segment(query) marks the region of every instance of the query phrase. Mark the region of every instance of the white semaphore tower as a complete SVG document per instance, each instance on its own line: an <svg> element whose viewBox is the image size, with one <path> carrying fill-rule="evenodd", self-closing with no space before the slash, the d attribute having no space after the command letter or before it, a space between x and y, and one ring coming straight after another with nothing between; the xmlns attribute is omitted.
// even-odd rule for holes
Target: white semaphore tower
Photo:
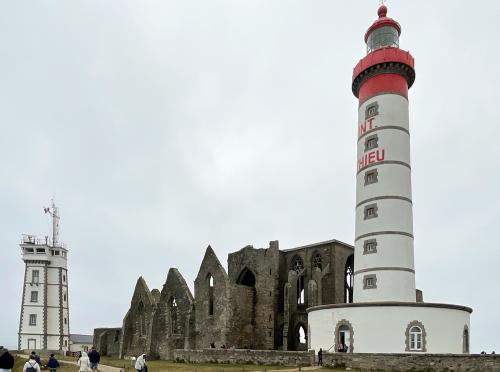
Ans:
<svg viewBox="0 0 500 372"><path fill-rule="evenodd" d="M354 69L352 81L352 91L358 101L355 234L353 302L312 307L308 309L310 349L334 352L381 353L469 353L470 308L465 306L423 302L421 294L415 287L414 246L410 156L409 91L415 80L414 59L410 53L399 48L401 25L387 15L387 7L383 5L378 8L378 19L368 28L364 38L368 54L358 62Z"/></svg>
<svg viewBox="0 0 500 372"><path fill-rule="evenodd" d="M18 342L19 350L67 351L69 344L69 314L68 291L67 256L68 251L64 244L59 241L59 222L60 218L58 209L53 200L51 206L43 209L51 216L52 224L52 238L47 237L40 239L33 235L23 235L20 246L23 260L25 264L25 269L22 302L19 325Z"/></svg>

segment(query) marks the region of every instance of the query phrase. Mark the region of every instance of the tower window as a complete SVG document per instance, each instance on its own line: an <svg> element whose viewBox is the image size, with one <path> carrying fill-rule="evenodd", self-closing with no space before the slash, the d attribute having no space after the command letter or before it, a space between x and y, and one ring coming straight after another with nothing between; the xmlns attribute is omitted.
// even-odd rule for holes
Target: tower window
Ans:
<svg viewBox="0 0 500 372"><path fill-rule="evenodd" d="M374 218L378 217L378 208L377 204L371 204L364 207L364 218L365 220Z"/></svg>
<svg viewBox="0 0 500 372"><path fill-rule="evenodd" d="M38 291L32 291L31 294L31 302L36 302L34 303L38 302Z"/></svg>
<svg viewBox="0 0 500 372"><path fill-rule="evenodd" d="M63 300L66 301L67 299L67 297L65 293L63 296Z"/></svg>
<svg viewBox="0 0 500 372"><path fill-rule="evenodd" d="M363 289L373 289L377 288L377 279L375 274L371 274L369 275L365 275L363 278Z"/></svg>
<svg viewBox="0 0 500 372"><path fill-rule="evenodd" d="M66 326L67 322L67 318L64 318L64 323Z"/></svg>
<svg viewBox="0 0 500 372"><path fill-rule="evenodd" d="M365 240L363 246L363 254L370 254L377 253L377 243L376 239L367 239L369 240Z"/></svg>
<svg viewBox="0 0 500 372"><path fill-rule="evenodd" d="M32 326L36 326L37 315L35 314L30 314L29 319L29 325Z"/></svg>
<svg viewBox="0 0 500 372"><path fill-rule="evenodd" d="M36 253L45 253L46 252L44 248L36 248Z"/></svg>
<svg viewBox="0 0 500 372"><path fill-rule="evenodd" d="M365 152L378 147L378 135L376 134L369 136L365 139L365 148L364 150Z"/></svg>
<svg viewBox="0 0 500 372"><path fill-rule="evenodd" d="M32 283L37 284L39 283L39 270L33 270L32 273Z"/></svg>
<svg viewBox="0 0 500 372"><path fill-rule="evenodd" d="M377 169L373 169L366 172L365 171L364 178L364 186L366 186L370 184L377 183L378 181L378 171Z"/></svg>
<svg viewBox="0 0 500 372"><path fill-rule="evenodd" d="M366 107L365 112L365 120L371 117L378 115L378 107L379 107L377 102L374 102L372 103Z"/></svg>
<svg viewBox="0 0 500 372"><path fill-rule="evenodd" d="M426 352L426 333L425 328L421 322L415 320L409 323L406 329L405 335L406 337L406 347L405 351L418 352Z"/></svg>
<svg viewBox="0 0 500 372"><path fill-rule="evenodd" d="M63 282L66 282L66 277L64 274L62 278Z"/></svg>

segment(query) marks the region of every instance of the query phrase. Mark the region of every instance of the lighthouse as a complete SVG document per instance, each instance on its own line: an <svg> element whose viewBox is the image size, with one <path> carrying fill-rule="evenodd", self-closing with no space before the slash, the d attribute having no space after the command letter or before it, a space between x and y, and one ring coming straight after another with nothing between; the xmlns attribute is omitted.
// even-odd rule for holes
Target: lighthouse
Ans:
<svg viewBox="0 0 500 372"><path fill-rule="evenodd" d="M366 353L444 353L469 354L470 320L471 308L466 306L423 302L421 294L415 286L414 245L411 179L409 110L409 91L415 80L415 63L411 53L400 48L401 25L387 15L388 9L383 5L378 8L376 19L365 33L366 54L354 67L351 91L357 99L358 119L356 125L357 136L354 272L353 303L322 305L307 309L310 335L309 348L316 350L322 349L331 352Z"/></svg>
<svg viewBox="0 0 500 372"><path fill-rule="evenodd" d="M50 215L52 222L52 237L37 238L33 235L23 235L20 245L22 258L25 264L25 269L22 300L18 338L18 350L26 350L65 351L69 350L69 307L68 292L67 247L59 241L59 222L60 218L58 209L52 200L52 205L44 209L45 213Z"/></svg>
<svg viewBox="0 0 500 372"><path fill-rule="evenodd" d="M367 54L354 68L352 87L352 92L359 99L358 114L357 144L355 246L354 301L358 302L373 301L397 301L416 302L415 282L411 182L409 117L408 110L408 91L415 79L414 60L410 53L399 48L400 25L392 19L387 17L387 8L383 4L378 10L378 18L369 28L365 35Z"/></svg>

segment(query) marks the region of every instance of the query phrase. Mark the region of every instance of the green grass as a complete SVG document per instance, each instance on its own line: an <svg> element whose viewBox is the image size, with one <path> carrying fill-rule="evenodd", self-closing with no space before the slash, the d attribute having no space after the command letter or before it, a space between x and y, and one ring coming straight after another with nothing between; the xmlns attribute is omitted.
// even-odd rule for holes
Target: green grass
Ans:
<svg viewBox="0 0 500 372"><path fill-rule="evenodd" d="M177 371L183 371L218 372L226 371L230 372L241 371L256 371L291 369L292 367L273 365L267 366L261 366L250 364L224 364L198 363L194 364L186 363L178 363L170 361L158 360L147 360L148 370L152 372ZM101 357L101 363L107 365L121 368L125 368L125 372L137 372L129 360L112 359L107 357Z"/></svg>

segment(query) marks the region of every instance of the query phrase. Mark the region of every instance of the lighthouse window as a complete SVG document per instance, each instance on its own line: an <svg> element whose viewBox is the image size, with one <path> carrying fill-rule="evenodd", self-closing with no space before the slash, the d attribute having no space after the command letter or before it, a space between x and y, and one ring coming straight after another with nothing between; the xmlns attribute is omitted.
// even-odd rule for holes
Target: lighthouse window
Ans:
<svg viewBox="0 0 500 372"><path fill-rule="evenodd" d="M39 271L37 270L33 270L32 273L32 284L35 283L33 284L38 284L39 282Z"/></svg>
<svg viewBox="0 0 500 372"><path fill-rule="evenodd" d="M363 247L364 249L363 254L368 254L377 253L377 243L376 239L367 239L369 240L365 240L364 243Z"/></svg>
<svg viewBox="0 0 500 372"><path fill-rule="evenodd" d="M373 169L366 172L365 171L364 180L364 185L366 186L373 183L377 183L378 181L378 171L377 169Z"/></svg>
<svg viewBox="0 0 500 372"><path fill-rule="evenodd" d="M372 32L369 36L367 42L367 51L368 53L374 50L384 47L399 47L399 35L398 30L393 27L388 26L384 26L377 29Z"/></svg>
<svg viewBox="0 0 500 372"><path fill-rule="evenodd" d="M363 289L373 289L377 288L376 282L377 284L377 279L375 275L373 274L369 275L365 275L363 278Z"/></svg>
<svg viewBox="0 0 500 372"><path fill-rule="evenodd" d="M36 314L30 314L29 319L29 325L32 326L36 326L36 322L37 316Z"/></svg>
<svg viewBox="0 0 500 372"><path fill-rule="evenodd" d="M377 204L371 204L364 207L364 218L365 220L378 217L378 209Z"/></svg>
<svg viewBox="0 0 500 372"><path fill-rule="evenodd" d="M365 152L378 147L378 137L375 133L375 135L370 136L365 139L365 148L364 150Z"/></svg>
<svg viewBox="0 0 500 372"><path fill-rule="evenodd" d="M365 120L371 117L378 115L378 104L379 103L375 102L366 107L365 114Z"/></svg>
<svg viewBox="0 0 500 372"><path fill-rule="evenodd" d="M426 352L426 332L424 327L422 323L416 320L409 323L406 330L405 334L406 338L406 347L405 351L413 351Z"/></svg>
<svg viewBox="0 0 500 372"><path fill-rule="evenodd" d="M34 252L33 248L25 248L25 252L28 253L34 253Z"/></svg>
<svg viewBox="0 0 500 372"><path fill-rule="evenodd" d="M36 248L36 253L45 253L46 252L44 248Z"/></svg>
<svg viewBox="0 0 500 372"><path fill-rule="evenodd" d="M38 291L32 291L31 294L31 302L36 302L34 303L38 302Z"/></svg>

